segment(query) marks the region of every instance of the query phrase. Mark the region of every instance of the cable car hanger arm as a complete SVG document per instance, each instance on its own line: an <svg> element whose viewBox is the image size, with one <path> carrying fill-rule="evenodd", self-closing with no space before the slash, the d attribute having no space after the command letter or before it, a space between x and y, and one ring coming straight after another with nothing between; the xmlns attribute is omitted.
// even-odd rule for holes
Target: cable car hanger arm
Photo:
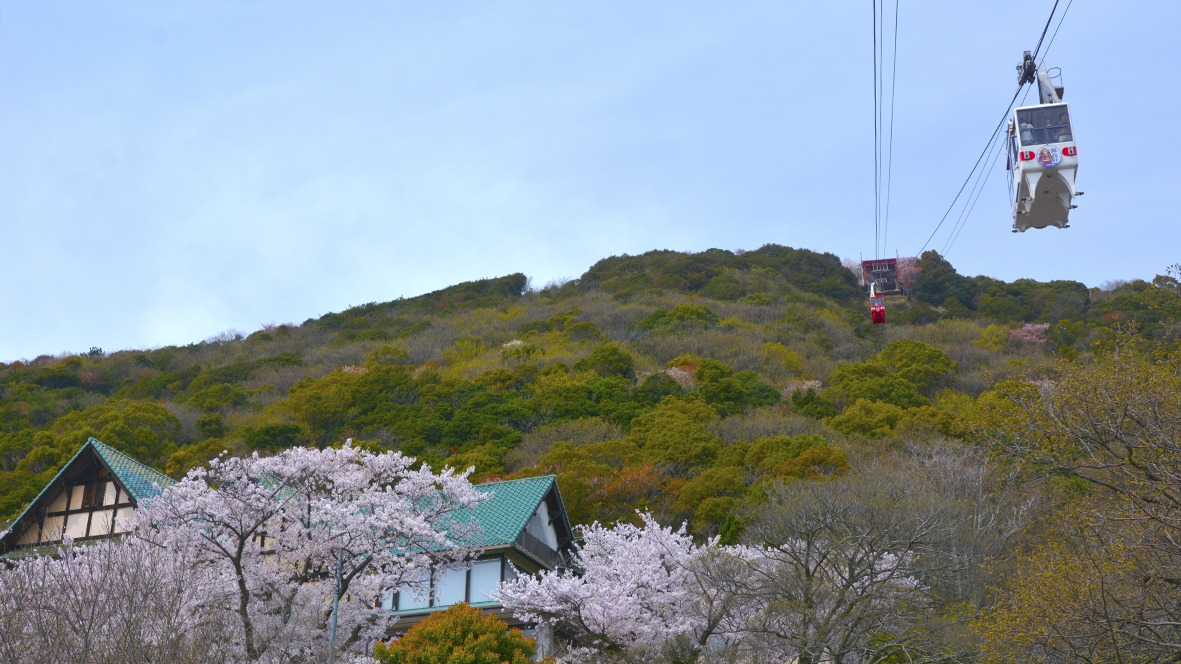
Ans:
<svg viewBox="0 0 1181 664"><path fill-rule="evenodd" d="M1040 101L1041 104L1051 104L1060 103L1064 94L1064 88L1060 86L1055 86L1051 80L1043 61L1036 62L1029 51L1025 51L1022 63L1016 67L1019 73L1018 80L1019 86L1036 81L1038 85Z"/></svg>

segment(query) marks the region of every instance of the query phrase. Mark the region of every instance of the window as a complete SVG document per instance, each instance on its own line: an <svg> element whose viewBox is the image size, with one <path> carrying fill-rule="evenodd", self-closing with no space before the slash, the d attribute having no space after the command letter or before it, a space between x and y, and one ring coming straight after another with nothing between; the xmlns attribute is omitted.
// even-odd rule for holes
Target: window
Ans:
<svg viewBox="0 0 1181 664"><path fill-rule="evenodd" d="M130 529L123 525L131 521L133 514L133 508L129 507L122 507L117 510L115 520L116 518L114 532L117 533L124 532Z"/></svg>
<svg viewBox="0 0 1181 664"><path fill-rule="evenodd" d="M399 588L397 592L390 591L382 600L382 607L388 610L396 606L398 611L448 606L465 601L470 604L487 603L492 601L491 596L502 579L502 568L506 578L515 578L515 574L511 570L503 558L476 560L468 570L453 570L436 576L432 585L431 593L434 598L433 602L428 601L424 590L421 598L416 595L418 591L409 587Z"/></svg>
<svg viewBox="0 0 1181 664"><path fill-rule="evenodd" d="M429 593L425 588L404 587L399 589L397 596L397 606L398 610L402 610L426 608L430 606ZM415 584L421 584L427 581L428 577L424 574L415 579Z"/></svg>
<svg viewBox="0 0 1181 664"><path fill-rule="evenodd" d="M113 482L98 482L100 483L86 485L81 487L82 491L81 508L96 507L101 507L105 505L113 505L116 501L116 488ZM75 487L75 491L79 488L80 487Z"/></svg>
<svg viewBox="0 0 1181 664"><path fill-rule="evenodd" d="M1068 142L1073 140L1067 105L1052 105L1027 109L1017 110L1018 135L1022 145L1026 147L1036 145Z"/></svg>
<svg viewBox="0 0 1181 664"><path fill-rule="evenodd" d="M77 510L83 507L82 502L84 493L83 489L87 487L78 486L70 488L69 510Z"/></svg>
<svg viewBox="0 0 1181 664"><path fill-rule="evenodd" d="M476 561L473 565L471 571L470 598L468 602L472 604L491 601L490 596L495 590L501 579L501 573L502 559Z"/></svg>
<svg viewBox="0 0 1181 664"><path fill-rule="evenodd" d="M96 536L111 533L115 514L115 509L94 512L91 517L90 532L91 536Z"/></svg>
<svg viewBox="0 0 1181 664"><path fill-rule="evenodd" d="M438 577L435 584L435 606L447 606L465 601L467 590L467 570L460 569L447 572Z"/></svg>

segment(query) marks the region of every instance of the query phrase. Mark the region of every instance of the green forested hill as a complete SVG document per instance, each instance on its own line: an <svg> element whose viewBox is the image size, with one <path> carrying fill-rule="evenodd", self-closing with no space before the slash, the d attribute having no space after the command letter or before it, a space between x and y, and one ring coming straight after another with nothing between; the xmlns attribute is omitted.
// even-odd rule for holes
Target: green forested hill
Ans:
<svg viewBox="0 0 1181 664"><path fill-rule="evenodd" d="M91 435L175 477L221 453L268 452L294 445L338 445L348 437L375 449L399 449L433 466L476 467L475 478L556 472L575 521L626 519L644 506L670 521L688 519L699 532L718 532L736 504L758 499L766 482L844 472L898 441L900 430L961 435L991 385L1042 364L1084 356L1118 324L1137 322L1142 333L1174 344L1181 298L1171 277L1092 290L1076 282L1005 281L960 275L934 251L923 255L910 303L890 309L888 326L871 326L857 277L832 255L771 245L747 253L662 251L603 259L577 280L532 290L523 274L465 283L414 298L364 305L314 319L162 349L42 357L0 365L0 520L13 517Z"/></svg>

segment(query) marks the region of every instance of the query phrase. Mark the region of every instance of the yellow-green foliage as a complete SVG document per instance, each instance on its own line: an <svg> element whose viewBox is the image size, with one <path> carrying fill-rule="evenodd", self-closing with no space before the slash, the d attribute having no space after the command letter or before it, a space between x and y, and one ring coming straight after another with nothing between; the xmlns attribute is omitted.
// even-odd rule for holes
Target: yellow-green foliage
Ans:
<svg viewBox="0 0 1181 664"><path fill-rule="evenodd" d="M787 348L784 344L777 342L765 342L761 348L761 353L766 370L769 376L780 380L804 375L804 365L802 356L796 351Z"/></svg>
<svg viewBox="0 0 1181 664"><path fill-rule="evenodd" d="M958 365L942 352L928 345L908 339L901 339L891 343L868 362L837 365L827 381L835 390L835 394L846 399L888 403L901 408L913 408L930 404L924 393L929 393L944 376L958 369Z"/></svg>
<svg viewBox="0 0 1181 664"><path fill-rule="evenodd" d="M481 340L475 337L464 337L456 341L451 347L444 351L444 357L451 365L456 365L471 361L483 353L485 349Z"/></svg>
<svg viewBox="0 0 1181 664"><path fill-rule="evenodd" d="M972 343L982 348L993 350L999 350L1003 348L1009 336L1009 329L993 323L983 330L979 339L973 340Z"/></svg>
<svg viewBox="0 0 1181 664"><path fill-rule="evenodd" d="M634 418L627 440L643 450L646 456L654 461L694 465L711 463L721 446L720 442L706 431L705 424L716 417L716 412L705 403L667 398L652 412Z"/></svg>
<svg viewBox="0 0 1181 664"><path fill-rule="evenodd" d="M497 477L505 474L505 470L502 464L503 451L498 450L493 444L485 444L465 451L456 453L446 459L445 466L462 472L472 468L473 471L469 479L474 482L481 482L493 477Z"/></svg>
<svg viewBox="0 0 1181 664"><path fill-rule="evenodd" d="M224 451L229 451L233 447L219 438L210 438L200 443L187 446L178 450L169 457L165 466L165 473L176 478L183 475L193 468L205 465L211 460L217 457Z"/></svg>
<svg viewBox="0 0 1181 664"><path fill-rule="evenodd" d="M910 340L904 339L890 344L877 355L876 362L896 376L913 384L921 390L925 391L931 389L939 378L958 369L958 364L941 351L928 345Z"/></svg>
<svg viewBox="0 0 1181 664"><path fill-rule="evenodd" d="M890 434L898 423L904 411L897 406L890 403L869 401L865 399L858 399L854 404L846 408L838 415L833 417L828 420L829 425L847 435L858 434L870 438L880 438Z"/></svg>

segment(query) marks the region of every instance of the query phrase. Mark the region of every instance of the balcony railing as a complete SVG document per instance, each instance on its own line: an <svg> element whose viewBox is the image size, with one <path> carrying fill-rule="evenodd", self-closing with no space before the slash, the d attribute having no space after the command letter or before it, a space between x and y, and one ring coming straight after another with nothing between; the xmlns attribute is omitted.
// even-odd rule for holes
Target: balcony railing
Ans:
<svg viewBox="0 0 1181 664"><path fill-rule="evenodd" d="M545 543L526 531L522 531L516 542L517 546L542 563L551 569L558 567L560 560L558 553Z"/></svg>

